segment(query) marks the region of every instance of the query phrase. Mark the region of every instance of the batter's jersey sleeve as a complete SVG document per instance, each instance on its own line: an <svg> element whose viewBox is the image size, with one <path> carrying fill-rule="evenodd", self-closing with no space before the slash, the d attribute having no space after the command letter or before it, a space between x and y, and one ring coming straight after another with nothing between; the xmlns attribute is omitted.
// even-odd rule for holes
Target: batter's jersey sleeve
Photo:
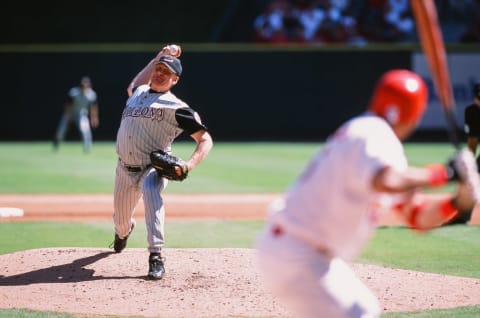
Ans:
<svg viewBox="0 0 480 318"><path fill-rule="evenodd" d="M480 107L474 104L472 104L465 108L464 117L465 115L465 124L464 126L465 132L468 137L480 137Z"/></svg>

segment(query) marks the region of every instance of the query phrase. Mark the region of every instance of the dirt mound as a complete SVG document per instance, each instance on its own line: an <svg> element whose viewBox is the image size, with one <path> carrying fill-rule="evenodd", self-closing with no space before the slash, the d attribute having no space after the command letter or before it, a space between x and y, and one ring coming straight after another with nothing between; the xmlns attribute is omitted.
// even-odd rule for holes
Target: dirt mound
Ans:
<svg viewBox="0 0 480 318"><path fill-rule="evenodd" d="M149 281L145 279L148 254L145 249L127 249L119 255L105 249L46 248L0 255L0 308L20 308L90 314L133 315L151 317L225 317L229 316L244 317L288 317L288 313L263 289L255 267L253 250L231 248L213 249L165 249L166 275L162 281ZM480 280L407 271L370 265L353 264L354 269L362 280L377 294L386 311L403 311L453 307L480 304Z"/></svg>

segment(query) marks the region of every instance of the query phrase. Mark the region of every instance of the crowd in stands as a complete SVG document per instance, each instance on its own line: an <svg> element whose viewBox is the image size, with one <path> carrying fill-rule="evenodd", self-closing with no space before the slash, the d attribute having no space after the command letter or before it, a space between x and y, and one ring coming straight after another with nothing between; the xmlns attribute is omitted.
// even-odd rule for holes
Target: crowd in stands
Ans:
<svg viewBox="0 0 480 318"><path fill-rule="evenodd" d="M465 20L466 26L465 31L461 34L460 38L460 42L473 42L480 43L480 0L465 0L472 4L466 7L460 8L466 11L464 12L468 12L466 22ZM453 1L456 2L461 2L459 1Z"/></svg>
<svg viewBox="0 0 480 318"><path fill-rule="evenodd" d="M346 43L359 45L378 42L408 42L415 38L415 23L409 2L411 0L267 0L262 3L263 10L254 21L254 41L258 42L279 43ZM464 26L465 30L458 40L460 42L480 42L480 0L436 0L440 21L449 22L453 20Z"/></svg>

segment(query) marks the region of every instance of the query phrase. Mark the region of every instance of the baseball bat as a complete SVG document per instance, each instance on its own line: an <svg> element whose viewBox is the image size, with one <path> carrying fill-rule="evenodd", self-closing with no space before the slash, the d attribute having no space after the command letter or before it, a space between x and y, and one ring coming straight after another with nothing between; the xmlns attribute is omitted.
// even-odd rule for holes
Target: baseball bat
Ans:
<svg viewBox="0 0 480 318"><path fill-rule="evenodd" d="M418 34L420 39L420 43L430 70L434 84L435 90L438 96L446 117L447 129L451 141L456 149L460 148L459 140L457 134L457 128L455 112L455 100L450 79L445 46L438 20L437 12L434 0L410 0L412 11L414 16Z"/></svg>

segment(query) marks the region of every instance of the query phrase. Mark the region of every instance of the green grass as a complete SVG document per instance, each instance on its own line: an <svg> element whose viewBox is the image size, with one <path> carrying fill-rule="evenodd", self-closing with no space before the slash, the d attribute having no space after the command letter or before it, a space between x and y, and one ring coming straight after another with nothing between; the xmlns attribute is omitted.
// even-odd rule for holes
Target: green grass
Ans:
<svg viewBox="0 0 480 318"><path fill-rule="evenodd" d="M113 226L111 222L80 222L76 223L66 222L14 222L10 223L0 223L0 254L4 254L24 250L48 247L90 247L107 248L113 240ZM165 227L167 246L171 248L246 247L253 247L253 242L263 223L262 221L241 221L213 220L211 221L167 221ZM129 239L128 246L134 248L146 248L146 230L144 222L138 222Z"/></svg>
<svg viewBox="0 0 480 318"><path fill-rule="evenodd" d="M451 144L447 143L416 143L406 142L405 145L405 151L408 158L410 164L419 166L429 164L434 162L439 163L446 163L451 156L455 153L455 150Z"/></svg>
<svg viewBox="0 0 480 318"><path fill-rule="evenodd" d="M40 312L31 310L23 309L2 309L4 310L0 310L0 317L5 318L71 318L76 317L75 315L71 314L51 312Z"/></svg>
<svg viewBox="0 0 480 318"><path fill-rule="evenodd" d="M404 227L386 227L380 228L362 253L358 261L368 263L418 271L476 278L480 278L480 226L452 225L421 234L410 230Z"/></svg>
<svg viewBox="0 0 480 318"><path fill-rule="evenodd" d="M46 142L8 143L0 143L0 193L18 193L22 194L39 193L112 193L117 159L114 142L95 142L91 154L84 154L81 143L77 142L62 143L59 152L53 152L51 144ZM322 148L323 143L283 143L249 142L237 143L217 142L206 160L193 171L188 179L181 183L171 182L166 191L173 193L216 193L279 192L284 191L303 168L315 152ZM422 165L433 162L445 162L453 153L453 147L447 144L406 143L406 151L411 164ZM174 144L173 153L187 159L194 148L194 142L182 141Z"/></svg>
<svg viewBox="0 0 480 318"><path fill-rule="evenodd" d="M382 318L460 318L478 318L480 314L480 306L472 306L470 307L461 307L453 309L449 309L435 310L420 312L410 312L394 313L390 313L382 315Z"/></svg>
<svg viewBox="0 0 480 318"><path fill-rule="evenodd" d="M0 193L112 193L117 159L114 142L95 142L91 154L84 154L80 142L69 142L62 144L58 152L53 152L51 144L42 142L33 143L0 143ZM206 160L193 171L187 180L181 183L171 182L167 190L172 193L211 193L220 192L231 193L264 192L282 192L303 167L316 150L320 149L321 145L310 143L216 143ZM194 142L183 141L174 144L173 153L184 158L189 157L195 146Z"/></svg>
<svg viewBox="0 0 480 318"><path fill-rule="evenodd" d="M113 191L113 185L115 158L115 149L113 143L99 143L94 146L94 151L91 156L84 154L80 143L67 143L63 145L58 153L53 152L51 144L45 143L0 143L0 189L0 193L98 193L107 193Z"/></svg>

